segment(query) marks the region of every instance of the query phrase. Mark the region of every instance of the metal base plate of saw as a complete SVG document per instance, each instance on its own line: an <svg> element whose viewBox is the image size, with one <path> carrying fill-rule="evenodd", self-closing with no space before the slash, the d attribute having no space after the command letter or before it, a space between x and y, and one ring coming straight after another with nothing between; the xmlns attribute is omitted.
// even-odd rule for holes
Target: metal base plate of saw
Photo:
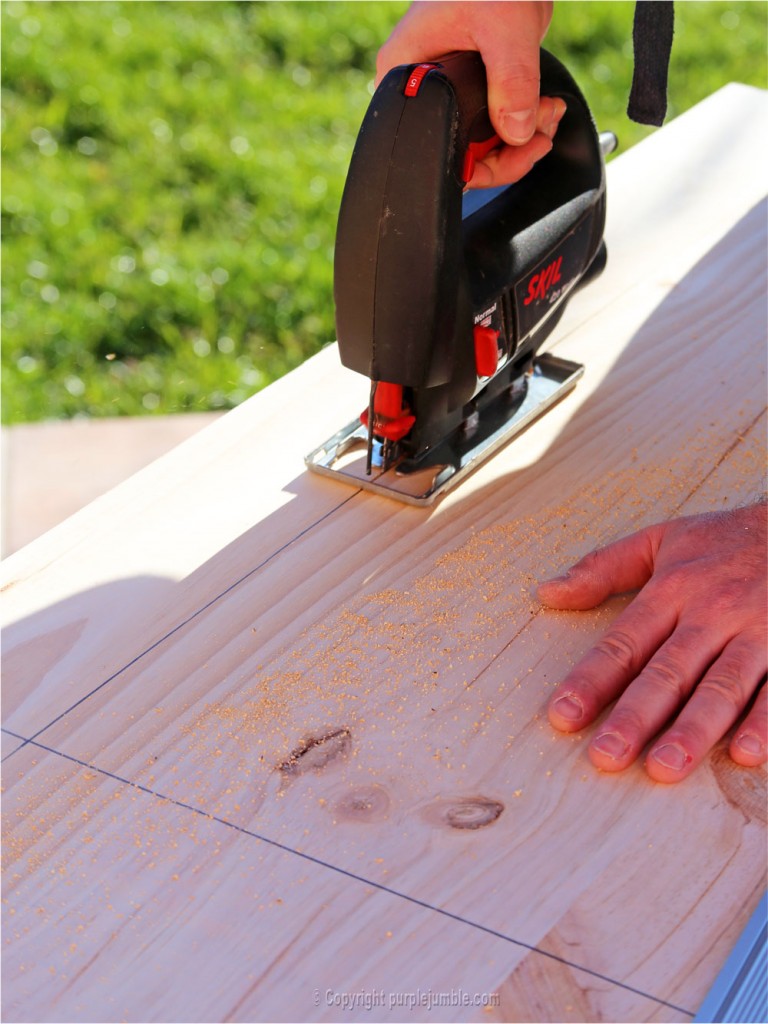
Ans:
<svg viewBox="0 0 768 1024"><path fill-rule="evenodd" d="M583 367L577 363L547 354L543 354L534 359L532 372L519 384L498 396L476 421L469 420L451 437L418 460L398 459L390 467L375 469L370 475L365 472L369 430L356 419L304 458L306 465L312 471L411 505L426 506L431 504L448 489L459 482L572 390L583 373Z"/></svg>

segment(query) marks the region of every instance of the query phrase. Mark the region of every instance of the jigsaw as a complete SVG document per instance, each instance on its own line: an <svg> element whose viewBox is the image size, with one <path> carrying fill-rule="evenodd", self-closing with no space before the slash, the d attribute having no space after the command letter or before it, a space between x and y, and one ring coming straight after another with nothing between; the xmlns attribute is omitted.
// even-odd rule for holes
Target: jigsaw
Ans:
<svg viewBox="0 0 768 1024"><path fill-rule="evenodd" d="M361 415L305 458L310 469L418 506L431 503L573 388L584 367L539 350L562 316L568 298L605 268L605 156L617 143L611 132L599 136L585 99L569 72L551 53L541 49L541 95L563 98L567 106L549 152L520 182L499 188L468 189L475 163L501 143L488 119L486 73L479 53L463 51L432 62L393 68L374 93L354 147L339 214L334 263L334 292L338 346L342 364L369 379L368 404Z"/></svg>

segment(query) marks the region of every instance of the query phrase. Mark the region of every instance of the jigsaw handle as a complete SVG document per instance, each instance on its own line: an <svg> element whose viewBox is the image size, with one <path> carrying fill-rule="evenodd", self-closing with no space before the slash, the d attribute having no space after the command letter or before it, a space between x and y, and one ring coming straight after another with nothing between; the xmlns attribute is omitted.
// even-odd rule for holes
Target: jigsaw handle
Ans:
<svg viewBox="0 0 768 1024"><path fill-rule="evenodd" d="M461 264L461 197L473 160L469 144L490 149L497 141L488 114L484 64L477 52L460 52L439 61L393 68L383 79L370 102L353 151L339 215L334 262L334 287L337 333L342 363L374 380L395 380L411 385L445 383L451 371L449 354L436 362L430 352L432 339L452 331L455 320L455 285ZM446 286L454 298L445 301Z"/></svg>
<svg viewBox="0 0 768 1024"><path fill-rule="evenodd" d="M535 300L527 301L532 279L560 257L554 248L584 221L557 270L567 293L565 271L580 277L592 261L601 240L604 215L604 175L598 137L587 104L567 70L551 54L541 50L541 93L564 98L567 108L550 153L519 183L500 189L469 191L463 206L463 195L475 156L487 153L498 141L488 116L486 71L479 53L463 51L434 62L394 68L386 75L372 99L353 152L341 206L336 239L334 277L337 335L342 363L372 380L389 382L413 389L441 389L450 408L470 400L480 383L472 337L478 315L493 305L506 311L502 360L519 359L542 336L536 329L556 289L534 289Z"/></svg>
<svg viewBox="0 0 768 1024"><path fill-rule="evenodd" d="M502 142L491 122L488 107L487 84L485 67L479 53L472 51L459 51L443 57L433 66L451 85L455 93L458 112L457 135L457 154L461 160L460 180L464 184L469 183L473 175L476 160L483 158Z"/></svg>

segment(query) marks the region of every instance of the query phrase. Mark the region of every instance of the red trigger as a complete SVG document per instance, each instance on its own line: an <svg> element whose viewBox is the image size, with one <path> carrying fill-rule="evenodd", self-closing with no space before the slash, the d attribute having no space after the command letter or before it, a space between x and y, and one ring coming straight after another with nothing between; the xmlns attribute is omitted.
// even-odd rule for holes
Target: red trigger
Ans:
<svg viewBox="0 0 768 1024"><path fill-rule="evenodd" d="M465 184L469 184L473 176L477 160L481 160L500 144L501 140L497 133L483 141L469 143L464 159L462 177Z"/></svg>

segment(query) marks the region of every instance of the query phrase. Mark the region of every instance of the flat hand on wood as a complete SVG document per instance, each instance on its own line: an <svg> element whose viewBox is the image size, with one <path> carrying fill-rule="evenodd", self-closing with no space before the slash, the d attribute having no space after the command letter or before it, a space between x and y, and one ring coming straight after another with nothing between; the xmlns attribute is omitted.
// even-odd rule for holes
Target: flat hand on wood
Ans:
<svg viewBox="0 0 768 1024"><path fill-rule="evenodd" d="M592 609L609 596L640 588L638 596L558 687L549 705L550 722L560 731L575 732L592 723L613 700L620 698L589 744L589 759L602 771L619 771L632 764L650 742L645 764L649 775L658 782L675 782L687 777L721 738L741 719L728 748L732 759L743 767L765 763L768 743L768 703L766 699L766 504L762 502L736 510L682 518L654 525L587 555L563 576L540 584L539 597L546 606L559 609Z"/></svg>

